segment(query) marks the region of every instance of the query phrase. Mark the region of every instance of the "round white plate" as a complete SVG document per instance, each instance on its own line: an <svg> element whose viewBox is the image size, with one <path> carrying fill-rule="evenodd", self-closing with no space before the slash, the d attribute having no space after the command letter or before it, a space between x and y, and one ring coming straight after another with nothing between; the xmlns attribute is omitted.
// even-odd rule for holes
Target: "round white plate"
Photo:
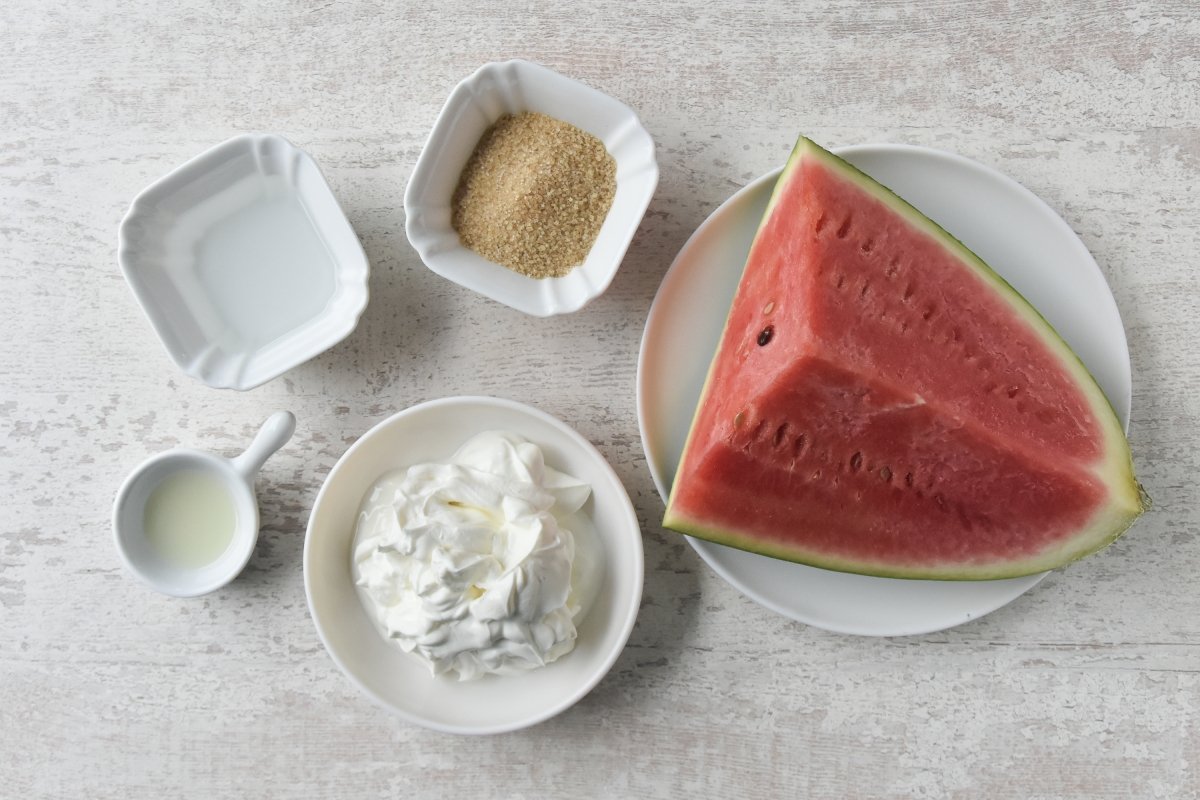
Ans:
<svg viewBox="0 0 1200 800"><path fill-rule="evenodd" d="M353 683L376 702L409 721L443 732L466 734L499 733L529 726L563 711L587 694L612 667L631 633L640 604L643 578L643 552L639 522L621 481L597 449L573 429L546 413L514 401L485 397L451 397L419 404L393 415L364 434L336 463L317 496L306 533L303 564L308 605L319 635L331 657ZM462 682L432 675L424 663L384 641L361 603L352 578L351 550L360 504L369 487L384 473L419 463L445 460L472 435L489 430L509 430L540 446L547 464L587 483L593 492L582 511L590 516L603 552L603 571L597 598L579 626L575 649L551 664L524 674Z"/></svg>
<svg viewBox="0 0 1200 800"><path fill-rule="evenodd" d="M864 145L838 149L837 154L895 191L970 247L1016 288L1051 322L1096 377L1123 423L1127 424L1131 394L1130 366L1124 330L1113 297L1095 261L1068 225L1038 197L1005 175L963 157L926 148L901 145ZM778 175L779 169L744 187L712 213L685 244L663 280L648 317L638 364L638 412L642 441L655 484L665 501L685 443L692 416L754 235ZM1003 606L1037 584L1045 574L985 582L909 581L838 573L777 560L689 537L690 544L720 576L758 603L796 620L835 632L882 636L910 635L941 630L972 620Z"/></svg>

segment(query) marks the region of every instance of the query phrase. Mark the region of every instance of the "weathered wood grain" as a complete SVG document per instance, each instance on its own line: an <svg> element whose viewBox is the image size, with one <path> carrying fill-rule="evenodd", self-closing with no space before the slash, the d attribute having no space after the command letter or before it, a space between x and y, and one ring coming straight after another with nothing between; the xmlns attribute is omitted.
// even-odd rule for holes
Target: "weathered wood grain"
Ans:
<svg viewBox="0 0 1200 800"><path fill-rule="evenodd" d="M1047 12L1041 2L605 2L578 4L148 2L45 3L13 0L0 8L0 486L0 795L16 797L438 797L623 796L1165 798L1200 796L1200 522L1194 478L1200 471L1200 270L1200 16L1194 2L1077 2ZM1131 440L1156 508L1114 548L1052 577L1010 607L954 631L899 641L838 637L779 618L728 588L659 520L662 512L638 442L633 377L643 320L661 276L690 231L734 189L780 163L800 130L829 145L896 140L950 149L995 166L1038 192L1078 231L1107 275L1128 329L1135 380ZM611 675L574 710L531 730L486 740L445 737L396 721L358 696L320 647L305 605L300 566L303 525L321 481L345 447L374 422L418 400L470 391L514 397L569 420L609 457L634 498L645 532L648 576L638 629ZM540 61L623 99L638 111L659 145L661 186L613 287L590 307L564 319L534 320L482 299L425 271L403 235L402 194L414 160L449 88L482 61L517 56ZM209 390L174 371L115 267L115 228L130 198L153 178L211 144L246 129L284 133L319 160L372 259L371 303L356 333L329 353L246 395ZM297 413L297 438L268 464L260 482L264 536L247 573L226 590L193 602L160 598L121 572L107 526L111 499L122 476L145 456L176 443L233 452L275 408Z"/></svg>

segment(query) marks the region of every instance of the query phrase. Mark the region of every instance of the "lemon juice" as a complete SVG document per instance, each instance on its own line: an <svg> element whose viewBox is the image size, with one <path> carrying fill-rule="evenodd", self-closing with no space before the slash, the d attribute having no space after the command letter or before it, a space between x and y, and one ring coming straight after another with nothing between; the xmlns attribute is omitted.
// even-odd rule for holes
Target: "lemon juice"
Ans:
<svg viewBox="0 0 1200 800"><path fill-rule="evenodd" d="M233 538L237 521L236 507L228 488L220 477L204 470L191 469L179 471L167 476L151 493L145 505L143 527L147 541L164 561L175 567L191 569L213 563L225 553Z"/></svg>

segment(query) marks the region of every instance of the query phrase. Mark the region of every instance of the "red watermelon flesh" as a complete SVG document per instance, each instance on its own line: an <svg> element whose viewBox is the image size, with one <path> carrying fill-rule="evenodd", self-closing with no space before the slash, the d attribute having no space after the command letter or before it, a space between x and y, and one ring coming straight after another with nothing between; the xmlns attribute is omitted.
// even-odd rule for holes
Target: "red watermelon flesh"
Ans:
<svg viewBox="0 0 1200 800"><path fill-rule="evenodd" d="M909 578L974 579L1009 577L1050 569L1099 549L1120 535L1143 509L1122 427L1099 387L1066 344L1027 302L964 246L891 192L810 141L802 138L782 174L756 236L696 413L668 505L665 525L691 535L785 559L851 572Z"/></svg>

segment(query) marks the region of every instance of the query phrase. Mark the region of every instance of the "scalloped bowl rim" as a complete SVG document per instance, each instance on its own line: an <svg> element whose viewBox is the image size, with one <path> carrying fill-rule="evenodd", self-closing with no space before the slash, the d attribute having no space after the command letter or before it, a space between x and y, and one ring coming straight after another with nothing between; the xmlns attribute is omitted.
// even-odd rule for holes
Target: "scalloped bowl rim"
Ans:
<svg viewBox="0 0 1200 800"><path fill-rule="evenodd" d="M117 259L126 282L168 356L182 372L212 387L242 391L253 389L312 359L346 339L357 327L370 299L369 284L370 264L353 228L318 162L306 151L277 133L242 133L231 137L193 156L150 183L133 198L119 225ZM289 152L289 157L311 165L338 214L323 220L324 224L344 224L352 235L354 248L335 260L335 279L342 302L330 302L324 309L267 345L271 348L290 341L294 348L292 354L277 359L271 368L247 375L241 370L234 381L223 381L206 374L206 363L196 357L188 361L173 343L175 335L165 309L157 303L141 279L136 259L140 248L132 242L131 229L138 221L151 213L153 196L168 194L186 182L185 176L203 173L206 165L239 148L260 146L264 142L274 142ZM329 327L319 335L303 335L315 322L330 319ZM296 196L304 197L299 188L293 185Z"/></svg>
<svg viewBox="0 0 1200 800"><path fill-rule="evenodd" d="M406 235L426 266L436 274L502 304L536 317L577 312L609 288L657 188L659 174L653 139L630 106L597 89L534 62L514 59L483 64L453 88L437 117L416 164L405 192ZM586 262L561 278L531 279L487 260L461 245L448 221L447 204L430 202L433 182L445 186L450 172L456 181L483 128L471 138L470 148L463 144L462 117L473 110L493 121L500 115L488 112L489 103L492 111L538 110L587 130L591 121L591 133L602 140L617 162L618 186L613 205ZM575 104L552 111L542 105L550 98ZM598 127L597 119L604 118L607 134ZM459 153L456 157L447 156L448 149Z"/></svg>

